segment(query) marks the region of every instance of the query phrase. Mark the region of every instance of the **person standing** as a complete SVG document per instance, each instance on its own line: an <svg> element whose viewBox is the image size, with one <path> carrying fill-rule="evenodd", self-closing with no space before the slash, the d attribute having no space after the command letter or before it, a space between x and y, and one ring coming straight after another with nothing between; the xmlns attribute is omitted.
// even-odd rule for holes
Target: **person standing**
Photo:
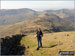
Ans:
<svg viewBox="0 0 75 56"><path fill-rule="evenodd" d="M39 50L40 46L41 47L43 48L42 44L42 40L43 34L40 27L39 29L38 27L36 35L38 44L38 46L36 50Z"/></svg>

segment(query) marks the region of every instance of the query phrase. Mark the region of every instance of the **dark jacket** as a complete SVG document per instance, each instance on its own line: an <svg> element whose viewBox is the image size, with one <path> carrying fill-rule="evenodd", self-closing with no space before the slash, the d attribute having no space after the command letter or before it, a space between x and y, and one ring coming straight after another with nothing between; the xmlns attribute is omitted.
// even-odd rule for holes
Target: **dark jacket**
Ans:
<svg viewBox="0 0 75 56"><path fill-rule="evenodd" d="M37 33L37 38L41 38L43 35L42 31L39 32L38 30L37 32L36 35Z"/></svg>

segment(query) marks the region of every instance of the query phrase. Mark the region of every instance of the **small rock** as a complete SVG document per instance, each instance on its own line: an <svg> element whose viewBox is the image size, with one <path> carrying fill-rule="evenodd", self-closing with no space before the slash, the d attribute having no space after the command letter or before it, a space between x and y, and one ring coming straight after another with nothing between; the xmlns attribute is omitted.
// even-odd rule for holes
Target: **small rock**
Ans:
<svg viewBox="0 0 75 56"><path fill-rule="evenodd" d="M66 35L69 36L69 34Z"/></svg>
<svg viewBox="0 0 75 56"><path fill-rule="evenodd" d="M29 48L29 46L25 46L25 48Z"/></svg>
<svg viewBox="0 0 75 56"><path fill-rule="evenodd" d="M54 39L57 39L55 36Z"/></svg>

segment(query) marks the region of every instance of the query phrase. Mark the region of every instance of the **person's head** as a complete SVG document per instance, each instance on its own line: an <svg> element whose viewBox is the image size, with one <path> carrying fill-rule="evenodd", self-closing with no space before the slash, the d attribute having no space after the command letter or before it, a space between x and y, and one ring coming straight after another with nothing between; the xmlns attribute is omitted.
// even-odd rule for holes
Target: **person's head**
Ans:
<svg viewBox="0 0 75 56"><path fill-rule="evenodd" d="M36 29L39 31L41 31L41 28Z"/></svg>

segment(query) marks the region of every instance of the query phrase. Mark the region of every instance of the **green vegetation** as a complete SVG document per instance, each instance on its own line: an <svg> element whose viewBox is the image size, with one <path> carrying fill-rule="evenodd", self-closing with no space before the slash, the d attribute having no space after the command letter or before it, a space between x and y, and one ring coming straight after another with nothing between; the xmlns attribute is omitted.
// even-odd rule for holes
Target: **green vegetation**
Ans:
<svg viewBox="0 0 75 56"><path fill-rule="evenodd" d="M3 10L6 12L2 12L2 10L0 13L2 13L0 16L0 24L3 25L1 24L5 25L5 24L8 26L0 26L0 32L2 33L0 33L2 37L9 36L17 34L28 34L36 32L36 30L38 27L42 28L42 31L45 32L50 33L48 32L52 33L50 32L55 32L70 31L74 31L73 27L74 29L74 20L73 22L74 17L70 16L72 17L69 16L74 14L73 10L67 10L69 9L65 10L66 9L59 10L55 10L49 11L51 10L41 12L41 14L40 12L38 16L38 12L35 11L31 9L28 9L24 8L26 9L22 9L8 10ZM14 24L12 25L7 25L9 24ZM27 20L28 19L30 20ZM18 22L20 23L17 23Z"/></svg>
<svg viewBox="0 0 75 56"><path fill-rule="evenodd" d="M9 10L1 9L0 12L0 25L10 25L20 22L22 22L28 19L31 19L39 15L44 14L48 16L51 16L48 14L51 14L55 16L57 15L58 16L63 19L68 19L66 20L70 19L68 20L73 20L74 18L75 13L74 10L65 9L55 10L47 10L40 12L41 11L36 11L31 9L25 8L21 9L13 9L15 10L11 9Z"/></svg>
<svg viewBox="0 0 75 56"><path fill-rule="evenodd" d="M74 20L73 22L74 17L73 16L71 16L75 14L74 10L70 10L66 9L68 10L63 9L59 10L55 10L49 11L51 10L40 12L42 13L37 12L31 9L26 9L27 8L23 9L9 10L4 10L5 12L0 11L0 25L8 25L6 26L0 26L0 34L2 38L8 36L10 36L18 34L22 34L29 35L24 37L23 37L21 41L21 45L22 45L26 46L24 47L29 46L29 48L27 48L24 54L27 55L51 55L55 56L59 54L58 53L59 49L63 50L67 50L71 51L69 50L73 51L74 49L74 31L73 33L74 29ZM37 41L34 34L39 27L41 28L44 34L44 36L42 40L43 44L43 48L39 48L41 49L38 51L34 50L37 48ZM39 13L39 15L37 14ZM30 20L27 20L28 19Z"/></svg>
<svg viewBox="0 0 75 56"><path fill-rule="evenodd" d="M60 26L56 27L54 27L53 26L52 31L57 32L68 31L74 31L74 28L71 28Z"/></svg>
<svg viewBox="0 0 75 56"><path fill-rule="evenodd" d="M74 32L60 32L56 33L53 33L49 34L51 33L44 34L43 38L42 36L43 48L39 48L41 49L37 51L36 49L37 47L37 40L34 34L23 37L21 41L21 45L28 46L30 47L26 49L25 55L47 55L58 56L59 49L63 50L64 51L73 51L74 49ZM65 47L65 45L66 45L66 46Z"/></svg>

